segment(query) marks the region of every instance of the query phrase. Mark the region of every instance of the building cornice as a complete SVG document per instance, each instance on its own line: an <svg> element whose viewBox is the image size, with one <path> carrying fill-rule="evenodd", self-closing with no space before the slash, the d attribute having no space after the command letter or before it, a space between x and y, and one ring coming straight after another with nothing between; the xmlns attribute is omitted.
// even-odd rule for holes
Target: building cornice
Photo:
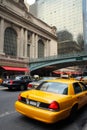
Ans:
<svg viewBox="0 0 87 130"><path fill-rule="evenodd" d="M38 24L39 24L39 22L37 18L32 17L32 15L27 12L25 12L25 16L22 16L16 13L10 8L6 6L5 6L2 4L0 4L0 13L1 11L0 16L1 17L19 26L34 32L38 32L36 33L38 34L49 39L50 41L49 37L54 39L57 40L57 38L53 33L52 35L51 30L52 32L51 27L48 26L48 28L44 29L46 28L44 28L36 24L35 23L36 19ZM48 25L46 24L42 24L45 26L46 26ZM49 28L50 30L51 31L47 30L45 30L48 29Z"/></svg>

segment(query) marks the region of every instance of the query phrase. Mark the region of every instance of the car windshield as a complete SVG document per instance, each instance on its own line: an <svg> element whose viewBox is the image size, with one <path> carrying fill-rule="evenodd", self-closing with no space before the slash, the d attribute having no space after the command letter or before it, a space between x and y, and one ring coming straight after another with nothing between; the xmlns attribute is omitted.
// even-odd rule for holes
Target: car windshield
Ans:
<svg viewBox="0 0 87 130"><path fill-rule="evenodd" d="M37 89L43 91L56 93L61 94L67 94L68 92L68 84L55 82L44 82L38 86Z"/></svg>

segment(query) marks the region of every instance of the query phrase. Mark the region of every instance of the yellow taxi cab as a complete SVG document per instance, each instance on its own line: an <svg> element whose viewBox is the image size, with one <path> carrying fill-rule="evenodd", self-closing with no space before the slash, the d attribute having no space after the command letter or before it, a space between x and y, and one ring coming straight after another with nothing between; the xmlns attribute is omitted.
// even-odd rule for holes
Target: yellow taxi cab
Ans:
<svg viewBox="0 0 87 130"><path fill-rule="evenodd" d="M31 118L47 123L54 123L59 121L60 120L64 119L69 116L71 116L71 117L76 114L77 110L79 109L87 103L87 89L86 85L82 82L74 79L65 79L61 78L63 79L55 79L44 81L35 89L30 90L26 91L23 92L18 95L18 99L15 103L15 107L16 111L30 118Z"/></svg>

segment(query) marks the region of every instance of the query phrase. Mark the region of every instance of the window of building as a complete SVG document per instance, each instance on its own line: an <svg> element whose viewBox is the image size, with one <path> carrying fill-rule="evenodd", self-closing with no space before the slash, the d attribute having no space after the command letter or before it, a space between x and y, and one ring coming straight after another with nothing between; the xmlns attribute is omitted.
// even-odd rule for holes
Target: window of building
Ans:
<svg viewBox="0 0 87 130"><path fill-rule="evenodd" d="M44 57L44 44L42 40L39 40L38 43L38 58L40 58Z"/></svg>
<svg viewBox="0 0 87 130"><path fill-rule="evenodd" d="M4 53L7 55L13 56L17 56L17 34L15 30L9 27L9 29L8 27L5 31L4 38Z"/></svg>

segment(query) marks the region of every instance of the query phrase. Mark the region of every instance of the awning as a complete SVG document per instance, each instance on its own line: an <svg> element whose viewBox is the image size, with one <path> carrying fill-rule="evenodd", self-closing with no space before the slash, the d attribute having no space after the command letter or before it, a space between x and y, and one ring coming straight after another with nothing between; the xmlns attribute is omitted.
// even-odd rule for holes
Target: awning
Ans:
<svg viewBox="0 0 87 130"><path fill-rule="evenodd" d="M67 75L72 74L83 74L81 72L77 71L65 71L67 72L59 71L53 71L53 73L58 74L69 74Z"/></svg>
<svg viewBox="0 0 87 130"><path fill-rule="evenodd" d="M29 72L29 69L27 68L15 67L2 66L3 69L10 71L18 71L25 72Z"/></svg>

